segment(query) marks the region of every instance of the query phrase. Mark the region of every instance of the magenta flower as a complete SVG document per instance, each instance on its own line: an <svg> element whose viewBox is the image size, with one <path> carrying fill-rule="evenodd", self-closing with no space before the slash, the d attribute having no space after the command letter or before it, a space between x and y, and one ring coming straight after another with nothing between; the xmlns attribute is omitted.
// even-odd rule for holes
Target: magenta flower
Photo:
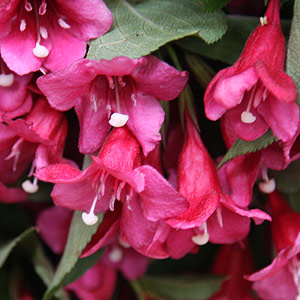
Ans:
<svg viewBox="0 0 300 300"><path fill-rule="evenodd" d="M279 12L280 8L280 0L271 0L264 18L261 19L261 23L250 36L246 44L243 52L238 60L232 67L222 70L216 75L207 88L204 99L205 103L205 109L207 117L212 120L217 120L227 111L233 128L239 137L248 141L253 140L264 134L270 126L276 137L285 142L292 138L296 132L298 126L299 116L299 106L295 103L297 96L296 87L291 77L283 72L285 56L285 41L280 26Z"/></svg>
<svg viewBox="0 0 300 300"><path fill-rule="evenodd" d="M1 55L9 68L18 74L21 75L36 71L44 67L50 70L56 70L64 68L85 55L86 51L86 42L91 39L99 37L109 30L112 23L112 15L102 0L98 1L92 0L85 1L81 0L69 1L59 0L55 1L17 0L11 0L1 5L0 12L0 33Z"/></svg>
<svg viewBox="0 0 300 300"><path fill-rule="evenodd" d="M118 57L111 60L91 61L84 59L59 72L40 77L37 81L38 86L46 96L51 106L62 111L68 110L74 106L79 120L80 126L79 148L81 153L93 153L101 147L111 127L120 127L126 124L141 144L145 155L152 151L161 138L159 131L164 118L164 112L157 100L170 100L176 98L183 90L187 81L187 73L178 71L164 62L153 56L148 56L138 59L132 59L125 57Z"/></svg>
<svg viewBox="0 0 300 300"><path fill-rule="evenodd" d="M29 176L31 176L35 168L40 168L52 163L62 161L62 155L64 147L64 143L67 132L67 122L65 116L61 113L51 108L45 99L40 98L35 104L31 112L23 119L12 120L4 116L3 117L8 126L0 123L0 163L2 170L6 170L0 177L5 183L12 183L27 169L29 164L33 161L32 167ZM38 188L36 178L33 186L28 180L23 187L29 192L34 192Z"/></svg>
<svg viewBox="0 0 300 300"><path fill-rule="evenodd" d="M120 201L123 203L122 210L122 215L130 212L135 217L142 220L146 219L153 222L168 218L186 210L188 204L182 196L174 190L164 178L153 168L149 166L141 166L141 158L140 147L137 141L127 128L116 128L110 135L97 157L93 157L94 162L83 172L72 166L67 164L56 164L43 168L37 170L36 175L40 180L56 183L51 195L56 205L83 211L83 219L86 224L94 224L97 220L96 214L108 210L114 211L116 201ZM133 218L123 226L121 224L121 230L128 232L132 230L139 230L139 226L134 228L135 225ZM128 234L134 242L140 243L138 236Z"/></svg>
<svg viewBox="0 0 300 300"><path fill-rule="evenodd" d="M288 300L300 299L300 264L299 260L300 246L300 217L299 213L293 212L288 206L278 192L274 192L268 196L269 198L272 210L272 214L273 222L271 223L272 235L275 246L278 253L277 257L273 260L271 264L263 269L251 275L247 275L246 279L255 282L253 286L254 289L262 299L271 300L279 300L283 299Z"/></svg>

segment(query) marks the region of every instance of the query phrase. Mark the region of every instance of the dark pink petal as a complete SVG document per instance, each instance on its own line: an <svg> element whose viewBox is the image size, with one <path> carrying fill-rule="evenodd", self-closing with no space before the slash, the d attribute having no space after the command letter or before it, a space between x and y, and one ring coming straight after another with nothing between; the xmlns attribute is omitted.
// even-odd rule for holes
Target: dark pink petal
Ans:
<svg viewBox="0 0 300 300"><path fill-rule="evenodd" d="M52 73L42 76L37 80L37 84L40 89L47 98L51 106L59 110L63 111L71 109L84 94L88 94L91 86L92 81L96 78L97 75L96 66L98 62L81 59L75 63L65 69L58 72Z"/></svg>
<svg viewBox="0 0 300 300"><path fill-rule="evenodd" d="M0 202L3 203L18 203L26 201L28 199L28 195L20 188L9 188L4 184L0 181Z"/></svg>
<svg viewBox="0 0 300 300"><path fill-rule="evenodd" d="M146 155L155 148L161 139L160 130L162 124L164 120L164 111L158 101L153 97L140 92L135 95L136 99L136 104L127 96L126 101L122 101L120 104L122 113L129 115L129 119L126 125L129 126L128 127L136 137L143 149L144 155Z"/></svg>
<svg viewBox="0 0 300 300"><path fill-rule="evenodd" d="M101 102L102 105L98 107L96 111L93 109L93 105L89 99L84 98L79 100L75 106L75 110L77 114L80 126L79 145L79 151L84 154L93 153L100 149L104 142L108 134L111 127L108 122L107 113L105 103Z"/></svg>
<svg viewBox="0 0 300 300"><path fill-rule="evenodd" d="M37 225L39 229L39 233L48 246L57 254L61 254L64 250L68 235L72 217L72 211L61 207L52 207L45 210L40 213L37 219Z"/></svg>
<svg viewBox="0 0 300 300"><path fill-rule="evenodd" d="M294 103L297 98L297 92L295 84L293 80L290 76L283 72L278 71L273 73L269 71L266 65L262 61L258 61L255 66L255 69L259 77L263 84L272 95L280 101L287 103Z"/></svg>
<svg viewBox="0 0 300 300"><path fill-rule="evenodd" d="M121 228L122 239L128 242L132 247L136 248L140 248L144 246L148 247L151 243L154 237L157 226L157 223L149 221L145 217L142 209L139 203L140 199L137 194L134 194L132 198L124 205L122 211L121 224Z"/></svg>
<svg viewBox="0 0 300 300"><path fill-rule="evenodd" d="M154 56L150 55L143 58L141 63L135 70L132 75L132 76L136 82L138 90L140 90L160 100L171 100L177 97L184 89L188 79L188 75L187 72L180 72L163 61Z"/></svg>
<svg viewBox="0 0 300 300"><path fill-rule="evenodd" d="M234 243L235 242L240 241L245 238L248 234L250 230L250 220L248 217L242 216L233 212L225 207L221 207L219 212L215 212L207 221L207 228L209 235L209 241L213 243L222 244Z"/></svg>
<svg viewBox="0 0 300 300"><path fill-rule="evenodd" d="M144 190L139 193L141 200L141 205L144 213L147 219L153 221L160 221L158 220L174 217L184 212L188 207L188 203L171 185L167 180L163 178L161 174L155 169L150 166L144 166L139 167L135 170L139 172L144 176L145 181L145 185Z"/></svg>
<svg viewBox="0 0 300 300"><path fill-rule="evenodd" d="M262 299L269 300L295 300L298 294L297 289L294 283L292 275L286 266L276 274L263 280L257 281L253 284L253 288L256 292Z"/></svg>
<svg viewBox="0 0 300 300"><path fill-rule="evenodd" d="M92 0L87 1L85 0L76 0L71 2L63 0L55 0L59 6L59 12L63 15L67 17L67 21L71 28L69 29L70 33L77 37L78 39L82 40L87 41L93 38L97 38L107 32L112 24L113 20L112 14L105 4L102 0L98 1Z"/></svg>
<svg viewBox="0 0 300 300"><path fill-rule="evenodd" d="M265 120L273 131L274 135L284 142L286 142L292 138L295 134L298 128L299 116L299 106L295 103L287 103L280 101L276 98L271 95L257 108L257 110Z"/></svg>
<svg viewBox="0 0 300 300"><path fill-rule="evenodd" d="M297 255L300 251L300 234L298 234L297 238L293 247L288 247L280 251L277 256L272 262L270 265L259 271L250 275L245 276L246 279L252 281L256 281L265 279L275 275L287 265L292 258L297 256Z"/></svg>

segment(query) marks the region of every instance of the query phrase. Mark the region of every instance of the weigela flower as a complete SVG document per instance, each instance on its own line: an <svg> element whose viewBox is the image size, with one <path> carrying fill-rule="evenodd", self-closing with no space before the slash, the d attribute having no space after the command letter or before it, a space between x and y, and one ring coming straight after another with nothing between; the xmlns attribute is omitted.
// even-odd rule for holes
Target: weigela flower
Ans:
<svg viewBox="0 0 300 300"><path fill-rule="evenodd" d="M2 169L7 171L0 175L3 181L7 183L13 183L25 170L33 160L32 169L29 176L31 176L35 168L39 168L55 162L61 161L64 147L64 143L67 132L67 122L65 117L62 113L52 109L44 98L40 98L35 104L31 112L23 119L12 120L4 116L2 117L8 125L0 124L1 141L0 144L0 162ZM27 180L28 192L33 188L32 191L37 190L36 179L33 187Z"/></svg>
<svg viewBox="0 0 300 300"><path fill-rule="evenodd" d="M54 0L50 1L42 0L14 0L4 2L0 8L0 33L1 55L9 68L18 74L22 75L39 70L42 66L52 71L64 68L85 55L86 51L86 42L91 39L99 37L109 30L112 23L112 15L102 0L97 1L93 0L58 1Z"/></svg>
<svg viewBox="0 0 300 300"><path fill-rule="evenodd" d="M279 16L280 4L280 0L270 0L269 5L264 18L261 18L261 24L254 31L249 38L246 44L243 52L238 60L233 66L220 71L209 84L204 97L206 114L209 119L216 120L220 118L224 113L229 114L231 124L234 130L240 138L248 141L256 139L265 133L270 126L275 136L285 142L292 138L296 132L298 126L299 116L299 106L295 103L297 96L296 87L291 77L283 72L285 56L285 40L281 30Z"/></svg>
<svg viewBox="0 0 300 300"><path fill-rule="evenodd" d="M262 299L270 299L279 300L283 299L290 300L295 300L300 299L300 287L299 283L300 277L300 263L298 258L300 251L300 214L292 211L278 192L272 192L269 196L272 212L272 217L273 221L271 224L272 235L275 246L278 253L277 257L273 260L271 264L263 269L251 275L247 275L246 279L255 282L253 286L255 290Z"/></svg>
<svg viewBox="0 0 300 300"><path fill-rule="evenodd" d="M187 202L162 176L158 171L147 165L141 166L141 154L138 142L126 127L114 129L108 138L97 157L92 157L94 162L83 172L68 164L56 164L37 170L36 175L40 180L56 183L51 195L56 205L83 211L83 220L87 225L95 224L97 220L96 214L108 210L114 211L117 200L122 202L121 233L127 237L125 241L129 240L129 244L139 245L144 243L146 238L141 239L147 227L143 227L144 223L150 222L154 223L176 215L186 210L188 206Z"/></svg>
<svg viewBox="0 0 300 300"><path fill-rule="evenodd" d="M187 73L178 71L164 62L153 56L148 56L138 59L132 59L125 57L117 57L111 60L91 61L84 59L80 60L64 70L41 77L37 80L38 86L46 96L51 106L62 111L68 110L74 106L79 120L80 126L79 148L81 153L93 153L101 147L111 127L120 127L126 124L142 145L145 156L154 148L161 138L159 131L164 118L164 112L157 100L170 100L176 98L183 90L187 81Z"/></svg>

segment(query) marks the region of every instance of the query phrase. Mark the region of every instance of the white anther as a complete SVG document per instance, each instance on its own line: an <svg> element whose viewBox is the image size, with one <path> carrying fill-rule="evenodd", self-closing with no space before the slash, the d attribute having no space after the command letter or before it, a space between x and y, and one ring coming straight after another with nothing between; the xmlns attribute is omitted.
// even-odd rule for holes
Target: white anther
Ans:
<svg viewBox="0 0 300 300"><path fill-rule="evenodd" d="M89 213L83 212L82 215L82 219L85 224L90 226L96 224L98 220L98 216L94 214L94 210L96 205L97 199L98 199L96 195L93 201L92 206Z"/></svg>
<svg viewBox="0 0 300 300"><path fill-rule="evenodd" d="M40 34L43 39L47 39L48 37L48 33L47 29L43 26L40 26Z"/></svg>
<svg viewBox="0 0 300 300"><path fill-rule="evenodd" d="M35 48L33 48L33 53L36 57L41 58L47 57L49 55L49 51L45 46L41 45L37 42Z"/></svg>
<svg viewBox="0 0 300 300"><path fill-rule="evenodd" d="M109 124L114 127L120 127L124 126L127 122L129 118L129 116L124 114L118 113L113 113L111 116L110 121L109 119Z"/></svg>
<svg viewBox="0 0 300 300"><path fill-rule="evenodd" d="M121 249L118 247L114 247L109 254L109 258L113 263L117 263L121 261L123 257L123 253L122 249Z"/></svg>
<svg viewBox="0 0 300 300"><path fill-rule="evenodd" d="M222 214L222 210L219 206L216 210L218 223L219 223L220 227L223 228L223 223Z"/></svg>
<svg viewBox="0 0 300 300"><path fill-rule="evenodd" d="M136 107L136 97L134 93L131 94L131 99L133 102L133 106Z"/></svg>
<svg viewBox="0 0 300 300"><path fill-rule="evenodd" d="M87 213L83 212L82 215L82 219L85 224L90 226L96 224L98 220L98 216L93 213L94 212Z"/></svg>
<svg viewBox="0 0 300 300"><path fill-rule="evenodd" d="M22 33L26 28L26 21L23 19L21 19L20 23L20 27L19 28Z"/></svg>
<svg viewBox="0 0 300 300"><path fill-rule="evenodd" d="M68 23L61 18L59 18L58 20L58 24L61 25L59 26L65 29L70 29L71 27Z"/></svg>
<svg viewBox="0 0 300 300"><path fill-rule="evenodd" d="M25 1L25 5L24 6L26 11L28 12L32 11L32 6L30 2L29 1Z"/></svg>
<svg viewBox="0 0 300 300"><path fill-rule="evenodd" d="M10 74L0 74L0 86L3 87L9 87L13 84L14 80L14 76L11 72Z"/></svg>
<svg viewBox="0 0 300 300"><path fill-rule="evenodd" d="M243 111L245 112L242 112L241 116L241 120L243 123L250 124L254 122L255 122L256 118L252 113L248 111Z"/></svg>
<svg viewBox="0 0 300 300"><path fill-rule="evenodd" d="M199 228L199 229L204 232L200 234L192 237L192 241L197 245L202 246L200 245L205 245L209 240L209 234L208 234L206 222L204 222Z"/></svg>
<svg viewBox="0 0 300 300"><path fill-rule="evenodd" d="M261 26L263 26L268 24L267 16L263 16L265 17L260 17L260 22Z"/></svg>
<svg viewBox="0 0 300 300"><path fill-rule="evenodd" d="M272 178L266 181L261 182L258 184L260 191L266 194L269 194L275 191L276 187L276 183L274 178Z"/></svg>
<svg viewBox="0 0 300 300"><path fill-rule="evenodd" d="M22 187L25 192L32 194L36 193L39 189L39 186L37 184L37 180L38 179L34 178L34 182L33 183L29 180L27 180L22 183Z"/></svg>
<svg viewBox="0 0 300 300"><path fill-rule="evenodd" d="M130 244L129 244L122 239L121 236L119 236L118 241L121 246L127 249L131 247Z"/></svg>

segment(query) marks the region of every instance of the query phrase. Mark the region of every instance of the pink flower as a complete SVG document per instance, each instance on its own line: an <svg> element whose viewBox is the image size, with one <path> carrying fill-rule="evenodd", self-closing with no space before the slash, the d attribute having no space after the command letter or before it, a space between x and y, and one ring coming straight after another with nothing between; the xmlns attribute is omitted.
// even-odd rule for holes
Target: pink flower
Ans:
<svg viewBox="0 0 300 300"><path fill-rule="evenodd" d="M256 139L265 133L270 126L275 136L285 142L292 138L296 132L298 126L299 116L299 109L296 103L297 93L295 85L291 77L283 72L285 53L285 42L284 37L281 31L279 18L280 0L271 0L264 18L261 19L261 23L250 36L246 44L243 52L238 60L232 67L222 70L216 75L207 88L204 99L205 103L205 109L207 117L212 120L217 120L227 111L233 128L239 137L248 141Z"/></svg>
<svg viewBox="0 0 300 300"><path fill-rule="evenodd" d="M300 264L298 256L300 252L300 214L292 211L278 192L275 192L269 195L270 205L271 203L273 223L271 223L272 235L275 246L278 253L277 257L273 260L271 264L263 269L251 275L247 275L246 279L254 282L254 289L262 299L271 300L279 300L283 299L288 300L294 300L299 298L300 292L299 279L300 281Z"/></svg>
<svg viewBox="0 0 300 300"><path fill-rule="evenodd" d="M83 172L67 164L56 164L43 168L37 170L36 175L40 180L56 183L51 195L56 205L83 211L83 221L89 225L97 222L97 216L94 214L108 210L114 211L116 201L122 201L122 214L121 231L131 240L130 244L134 243L139 244L144 243L139 238L143 233L144 228L142 224L148 221L154 223L167 218L172 217L186 210L188 205L184 198L172 188L170 184L153 168L149 166L141 166L141 156L139 144L127 128L115 128L108 138L97 157L93 157L94 162ZM126 219L128 215L131 215L130 219Z"/></svg>
<svg viewBox="0 0 300 300"><path fill-rule="evenodd" d="M0 175L3 181L9 183L14 182L25 170L33 159L34 161L29 176L31 176L35 168L39 168L55 162L61 161L64 147L64 143L67 132L67 122L65 117L62 113L55 110L50 107L45 99L40 98L36 103L30 113L23 119L12 120L4 116L2 117L8 125L0 124L0 164L3 170L7 170L7 173ZM36 180L34 186L27 182L29 192L31 188L37 190Z"/></svg>
<svg viewBox="0 0 300 300"><path fill-rule="evenodd" d="M102 0L98 1L94 0L82 1L84 0L66 1L65 0L49 1L11 0L1 5L0 12L0 32L1 56L9 68L18 74L21 75L36 71L43 67L50 70L56 70L64 68L85 55L86 51L86 41L100 36L109 30L112 23L112 15Z"/></svg>
<svg viewBox="0 0 300 300"><path fill-rule="evenodd" d="M120 127L126 124L141 144L145 155L152 151L161 138L159 131L164 118L164 112L157 100L170 100L176 98L183 90L187 81L187 73L178 71L154 56L148 56L138 59L132 59L125 57L118 57L111 60L91 61L82 59L62 71L40 77L37 81L38 86L46 96L51 106L58 110L65 111L70 109L74 106L79 120L80 126L79 148L81 153L93 153L101 147L111 127Z"/></svg>

